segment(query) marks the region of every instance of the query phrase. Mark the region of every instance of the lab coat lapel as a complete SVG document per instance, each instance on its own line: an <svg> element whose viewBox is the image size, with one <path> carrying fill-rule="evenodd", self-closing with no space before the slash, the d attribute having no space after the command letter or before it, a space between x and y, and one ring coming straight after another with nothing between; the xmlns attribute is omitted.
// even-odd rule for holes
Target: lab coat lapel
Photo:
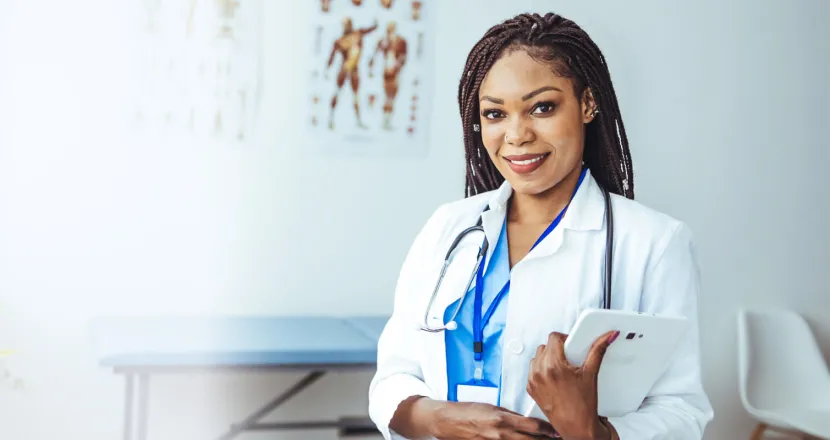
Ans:
<svg viewBox="0 0 830 440"><path fill-rule="evenodd" d="M493 255L501 233L505 219L505 212L502 208L492 208L482 214L482 225L489 244L484 268L486 273L487 268L491 264Z"/></svg>
<svg viewBox="0 0 830 440"><path fill-rule="evenodd" d="M573 230L597 230L602 229L603 225L605 207L602 192L598 184L591 174L589 170L571 202L568 209L559 226L564 230L568 229Z"/></svg>
<svg viewBox="0 0 830 440"><path fill-rule="evenodd" d="M506 180L494 193L489 202L487 210L481 213L481 224L488 242L488 248L484 264L484 273L486 273L487 269L492 261L492 257L500 236L506 216L507 204L512 194L512 189ZM471 288L475 286L476 283L474 278Z"/></svg>
<svg viewBox="0 0 830 440"><path fill-rule="evenodd" d="M576 193L568 206L566 211L558 226L541 242L529 253L526 260L548 256L557 252L563 243L566 230L590 230L601 229L604 212L604 200L599 187L589 171L586 171L586 175Z"/></svg>

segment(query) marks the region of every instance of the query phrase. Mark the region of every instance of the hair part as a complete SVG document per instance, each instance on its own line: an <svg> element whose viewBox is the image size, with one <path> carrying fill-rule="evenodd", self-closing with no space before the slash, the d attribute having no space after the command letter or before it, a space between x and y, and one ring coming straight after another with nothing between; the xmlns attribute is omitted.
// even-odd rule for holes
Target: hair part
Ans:
<svg viewBox="0 0 830 440"><path fill-rule="evenodd" d="M633 171L628 142L610 74L601 51L588 35L572 21L552 13L543 16L536 14L522 14L490 28L470 52L459 84L458 99L464 137L466 169L466 197L499 188L504 179L487 155L480 133L479 90L486 75L498 59L516 50L523 50L534 59L550 66L555 74L571 79L576 97L581 100L585 91L589 89L599 112L593 121L587 125L583 161L599 184L610 192L634 199Z"/></svg>

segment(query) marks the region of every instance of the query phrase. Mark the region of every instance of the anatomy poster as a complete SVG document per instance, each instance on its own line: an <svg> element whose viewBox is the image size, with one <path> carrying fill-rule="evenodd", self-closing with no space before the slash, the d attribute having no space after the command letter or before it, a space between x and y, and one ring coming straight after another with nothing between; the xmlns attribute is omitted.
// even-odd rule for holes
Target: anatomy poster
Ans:
<svg viewBox="0 0 830 440"><path fill-rule="evenodd" d="M311 55L308 69L309 89L307 105L306 124L317 146L346 153L411 153L426 150L433 69L431 48L428 44L431 30L428 7L436 1L390 0L312 0L314 10L310 31Z"/></svg>
<svg viewBox="0 0 830 440"><path fill-rule="evenodd" d="M135 8L131 58L131 90L135 92L130 117L131 125L138 133L155 138L181 137L194 139L244 142L251 133L255 119L261 82L260 61L262 0L133 0Z"/></svg>

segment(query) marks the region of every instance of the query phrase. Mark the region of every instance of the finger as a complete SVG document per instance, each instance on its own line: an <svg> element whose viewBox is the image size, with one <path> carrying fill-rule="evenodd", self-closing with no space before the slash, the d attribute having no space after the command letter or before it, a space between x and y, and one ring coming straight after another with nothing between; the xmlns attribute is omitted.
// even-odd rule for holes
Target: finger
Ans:
<svg viewBox="0 0 830 440"><path fill-rule="evenodd" d="M563 342L567 339L568 335L558 332L551 332L548 337L548 343L551 344L555 341L559 341Z"/></svg>
<svg viewBox="0 0 830 440"><path fill-rule="evenodd" d="M507 413L513 416L516 416L520 419L524 419L536 422L536 426L532 430L528 431L528 427L532 427L533 425L529 423L519 421L518 423L526 423L526 425L516 426L510 425L518 432L532 436L532 438L561 438L552 425L548 422L540 419L527 417L517 412L501 407L495 407L501 411ZM512 423L513 418L511 418L508 424Z"/></svg>
<svg viewBox="0 0 830 440"><path fill-rule="evenodd" d="M533 372L541 365L539 365L544 359L545 344L542 344L537 347L534 357L530 359L529 366L529 372Z"/></svg>
<svg viewBox="0 0 830 440"><path fill-rule="evenodd" d="M516 432L538 437L539 436L554 437L556 432L551 424L538 418L527 417L520 415L508 414L506 416L506 420L509 425L514 428Z"/></svg>
<svg viewBox="0 0 830 440"><path fill-rule="evenodd" d="M588 354L585 362L582 367L584 371L591 373L589 374L597 375L602 361L609 345L616 339L620 332L618 331L609 331L595 340Z"/></svg>
<svg viewBox="0 0 830 440"><path fill-rule="evenodd" d="M540 437L514 431L507 431L505 432L499 432L495 434L493 438L496 438L504 440L538 440Z"/></svg>
<svg viewBox="0 0 830 440"><path fill-rule="evenodd" d="M548 342L548 360L557 363L563 363L567 364L567 361L564 350L564 343L567 338L567 335L557 332L553 332L549 335Z"/></svg>
<svg viewBox="0 0 830 440"><path fill-rule="evenodd" d="M541 438L549 438L548 436L534 435L513 431L508 431L499 434L497 438L508 440L538 440ZM550 437L553 438L562 438L560 437Z"/></svg>
<svg viewBox="0 0 830 440"><path fill-rule="evenodd" d="M513 411L503 407L494 407L498 410L512 415L518 416L522 416L520 413Z"/></svg>

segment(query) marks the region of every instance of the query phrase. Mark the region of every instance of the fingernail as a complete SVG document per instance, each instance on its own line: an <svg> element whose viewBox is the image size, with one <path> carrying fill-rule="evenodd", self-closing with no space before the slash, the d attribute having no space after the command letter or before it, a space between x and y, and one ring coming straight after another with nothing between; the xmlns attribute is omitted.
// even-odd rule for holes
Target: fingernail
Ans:
<svg viewBox="0 0 830 440"><path fill-rule="evenodd" d="M620 331L616 331L609 337L608 344L614 343L613 342L616 340L620 333Z"/></svg>

